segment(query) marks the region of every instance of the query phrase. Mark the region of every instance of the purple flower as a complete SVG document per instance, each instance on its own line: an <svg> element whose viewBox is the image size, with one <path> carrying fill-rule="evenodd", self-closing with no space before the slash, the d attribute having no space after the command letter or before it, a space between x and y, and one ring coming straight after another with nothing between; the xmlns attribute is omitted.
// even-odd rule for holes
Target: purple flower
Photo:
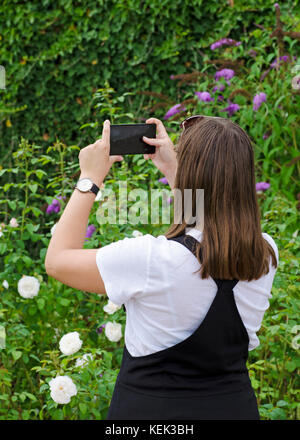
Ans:
<svg viewBox="0 0 300 440"><path fill-rule="evenodd" d="M173 203L173 199L174 198L170 197L168 199L168 204L172 204Z"/></svg>
<svg viewBox="0 0 300 440"><path fill-rule="evenodd" d="M48 214L54 212L54 213L58 213L60 210L60 204L58 200L54 199L53 199L52 203L49 205L48 206L46 212Z"/></svg>
<svg viewBox="0 0 300 440"><path fill-rule="evenodd" d="M167 119L182 111L184 111L187 109L181 104L177 104L175 105L169 109L167 113L165 114L164 119Z"/></svg>
<svg viewBox="0 0 300 440"><path fill-rule="evenodd" d="M212 99L209 92L195 92L195 95L197 95L200 101L204 102L208 102L213 100L213 97Z"/></svg>
<svg viewBox="0 0 300 440"><path fill-rule="evenodd" d="M89 225L87 228L86 233L86 237L89 238L91 237L96 230L96 227L92 224L93 225Z"/></svg>
<svg viewBox="0 0 300 440"><path fill-rule="evenodd" d="M266 101L266 94L263 92L260 93L255 95L253 99L253 110L256 111L258 110L262 103Z"/></svg>
<svg viewBox="0 0 300 440"><path fill-rule="evenodd" d="M270 65L271 69L272 68L278 67L281 63L282 65L282 62L291 62L292 60L292 58L288 55L282 55L284 56L280 56L280 57L275 59Z"/></svg>
<svg viewBox="0 0 300 440"><path fill-rule="evenodd" d="M257 56L257 52L255 50L251 49L249 51L249 55L253 57L256 57Z"/></svg>
<svg viewBox="0 0 300 440"><path fill-rule="evenodd" d="M216 72L215 75L215 79L216 81L220 79L222 77L227 80L231 79L235 74L235 72L231 69L223 69L221 70Z"/></svg>
<svg viewBox="0 0 300 440"><path fill-rule="evenodd" d="M242 43L240 42L236 42L235 40L228 38L223 38L219 40L212 44L211 44L210 48L211 50L215 50L215 49L220 47L224 45L234 46L238 46Z"/></svg>
<svg viewBox="0 0 300 440"><path fill-rule="evenodd" d="M158 183L159 182L163 184L168 185L168 181L167 181L166 177L161 177L163 178L158 179Z"/></svg>
<svg viewBox="0 0 300 440"><path fill-rule="evenodd" d="M256 191L264 191L270 188L270 184L266 182L259 182L257 183L256 184Z"/></svg>
<svg viewBox="0 0 300 440"><path fill-rule="evenodd" d="M268 139L271 134L271 132L269 131L263 134L263 140L264 140Z"/></svg>
<svg viewBox="0 0 300 440"><path fill-rule="evenodd" d="M225 86L224 84L220 84L215 86L214 86L212 90L214 92L219 91L223 91L225 90Z"/></svg>
<svg viewBox="0 0 300 440"><path fill-rule="evenodd" d="M217 100L219 102L224 100L224 96L222 95L218 95Z"/></svg>
<svg viewBox="0 0 300 440"><path fill-rule="evenodd" d="M97 330L97 333L100 334L102 333L104 328L105 328L105 324L101 325Z"/></svg>
<svg viewBox="0 0 300 440"><path fill-rule="evenodd" d="M234 113L240 109L240 106L239 105L234 103L231 103L224 109L220 111L227 111L228 115L228 117L231 117Z"/></svg>
<svg viewBox="0 0 300 440"><path fill-rule="evenodd" d="M275 3L274 6L275 8L279 8L279 4L277 3Z"/></svg>

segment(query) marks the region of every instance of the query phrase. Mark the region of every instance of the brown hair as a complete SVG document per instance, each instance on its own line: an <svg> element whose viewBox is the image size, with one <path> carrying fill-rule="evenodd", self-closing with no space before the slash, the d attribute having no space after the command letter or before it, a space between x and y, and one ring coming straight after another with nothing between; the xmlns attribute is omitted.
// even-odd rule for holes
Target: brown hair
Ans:
<svg viewBox="0 0 300 440"><path fill-rule="evenodd" d="M201 265L199 271L202 278L234 279L250 281L256 279L269 272L270 255L272 260L272 264L277 267L276 255L272 247L262 236L260 220L260 212L257 199L255 184L254 154L250 138L243 129L229 119L205 117L184 130L177 145L177 159L178 163L174 186L181 191L184 207L184 188L192 189L193 197L193 212L196 212L194 192L198 189L204 189L204 225L201 243L197 245L196 255ZM165 234L167 238L175 237L184 233L187 225L182 215L181 219L182 223L173 223ZM196 223L187 226L195 227Z"/></svg>

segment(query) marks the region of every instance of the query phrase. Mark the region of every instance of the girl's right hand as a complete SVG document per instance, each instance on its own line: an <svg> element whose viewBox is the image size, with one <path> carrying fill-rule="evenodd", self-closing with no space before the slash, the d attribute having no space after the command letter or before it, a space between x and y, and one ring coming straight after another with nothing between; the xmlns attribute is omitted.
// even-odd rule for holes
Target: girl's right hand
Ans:
<svg viewBox="0 0 300 440"><path fill-rule="evenodd" d="M173 188L174 184L177 166L177 161L173 143L168 135L166 130L162 122L158 119L154 118L149 118L151 119L146 120L146 123L156 123L156 132L157 130L156 138L151 138L143 137L143 141L148 144L156 147L156 150L154 154L144 154L144 159L152 159L154 164L166 177L171 188Z"/></svg>

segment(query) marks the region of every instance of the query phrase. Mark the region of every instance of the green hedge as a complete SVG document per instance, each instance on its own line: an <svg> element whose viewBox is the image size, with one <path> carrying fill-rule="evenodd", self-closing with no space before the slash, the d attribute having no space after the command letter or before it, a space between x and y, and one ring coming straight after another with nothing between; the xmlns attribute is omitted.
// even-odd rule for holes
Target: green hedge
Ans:
<svg viewBox="0 0 300 440"><path fill-rule="evenodd" d="M171 74L186 73L203 68L203 53L209 51L210 44L221 37L239 38L262 25L267 28L275 26L274 0L235 0L233 8L227 1L181 0L150 0L137 2L133 0L76 0L37 0L33 1L1 0L0 37L1 50L0 63L6 70L6 90L0 90L0 114L1 148L0 158L4 156L10 146L14 149L22 136L33 142L49 145L57 137L67 143L73 142L80 145L89 141L88 132L78 130L81 125L93 119L93 92L107 81L119 93L126 91L148 91L165 92L176 97L176 85L170 78ZM148 114L138 116L137 110L141 104L141 96L137 95L129 100L130 110L140 119ZM289 20L298 2L285 1L281 10Z"/></svg>

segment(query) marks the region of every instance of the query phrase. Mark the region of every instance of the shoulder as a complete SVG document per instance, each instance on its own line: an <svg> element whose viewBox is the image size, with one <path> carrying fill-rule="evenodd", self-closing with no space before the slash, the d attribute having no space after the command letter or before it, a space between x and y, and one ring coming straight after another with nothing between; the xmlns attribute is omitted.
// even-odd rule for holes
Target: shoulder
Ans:
<svg viewBox="0 0 300 440"><path fill-rule="evenodd" d="M276 256L277 262L278 264L279 258L279 253L278 248L274 240L270 235L266 233L262 233L263 237L272 247L274 251Z"/></svg>
<svg viewBox="0 0 300 440"><path fill-rule="evenodd" d="M149 251L154 237L149 234L145 234L137 237L126 237L122 239L113 242L102 247L98 249L97 253L97 257L104 256L114 255L119 258L127 258L128 254L132 257L135 254L139 255L142 254L147 254Z"/></svg>

